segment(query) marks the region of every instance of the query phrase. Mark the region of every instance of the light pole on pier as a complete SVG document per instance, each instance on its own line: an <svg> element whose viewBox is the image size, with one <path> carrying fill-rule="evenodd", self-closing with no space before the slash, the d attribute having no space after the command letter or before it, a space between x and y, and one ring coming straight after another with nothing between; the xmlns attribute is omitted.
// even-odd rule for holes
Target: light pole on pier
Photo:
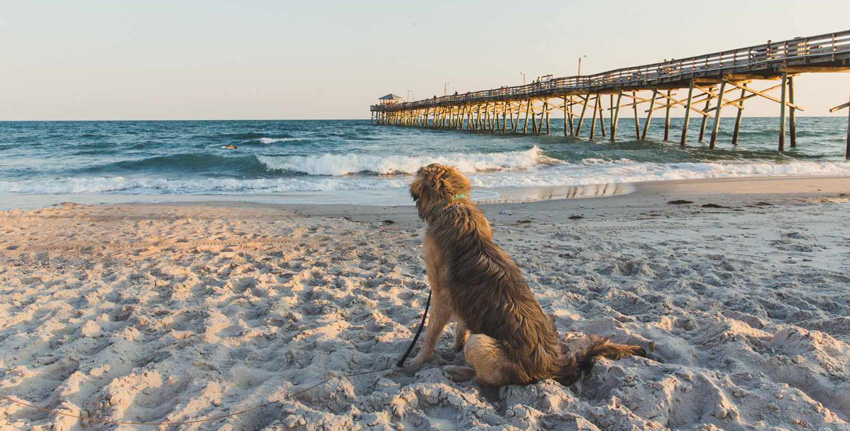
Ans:
<svg viewBox="0 0 850 431"><path fill-rule="evenodd" d="M526 74L524 72L520 72L520 74L523 78L523 85L526 85Z"/></svg>
<svg viewBox="0 0 850 431"><path fill-rule="evenodd" d="M587 58L587 56L585 55L583 55L578 58L578 67L577 76L581 76L581 66L582 58Z"/></svg>
<svg viewBox="0 0 850 431"><path fill-rule="evenodd" d="M446 82L445 84L444 82L444 96L448 95L447 94L447 86L449 83L450 82Z"/></svg>

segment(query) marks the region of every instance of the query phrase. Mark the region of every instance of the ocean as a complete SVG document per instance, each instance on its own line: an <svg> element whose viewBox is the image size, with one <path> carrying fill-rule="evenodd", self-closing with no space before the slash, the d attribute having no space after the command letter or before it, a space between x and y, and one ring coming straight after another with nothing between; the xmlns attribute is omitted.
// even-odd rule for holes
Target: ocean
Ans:
<svg viewBox="0 0 850 431"><path fill-rule="evenodd" d="M634 140L634 120L621 119L616 143L600 137L595 142L563 136L563 120L552 119L551 135L531 136L476 133L371 125L368 120L326 121L100 121L71 122L0 122L0 208L29 207L66 201L97 202L203 199L233 199L295 203L410 204L405 188L419 167L435 162L453 165L468 174L478 196L496 197L507 190L701 178L802 175L850 175L850 163L843 160L847 117L805 117L797 119L798 147L781 154L776 151L778 118L744 118L738 149L730 146L734 118L722 118L717 150L708 150L711 120L703 143L697 143L700 119L692 119L687 149L678 147L682 118L673 119L672 142L663 142L663 120L654 119L647 141ZM589 132L588 121L582 134Z"/></svg>

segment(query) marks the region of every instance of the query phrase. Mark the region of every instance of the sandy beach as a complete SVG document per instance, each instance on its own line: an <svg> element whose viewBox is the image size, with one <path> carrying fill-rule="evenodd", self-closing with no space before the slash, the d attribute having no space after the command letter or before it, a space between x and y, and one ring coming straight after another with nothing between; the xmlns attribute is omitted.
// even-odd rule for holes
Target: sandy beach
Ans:
<svg viewBox="0 0 850 431"><path fill-rule="evenodd" d="M482 205L500 245L518 262L545 311L554 315L557 331L594 333L647 348L650 357L599 362L580 383L566 388L553 381L497 389L449 381L442 366L465 363L462 354L453 353L449 330L438 347L441 358L414 373L393 370L332 380L292 397L294 393L328 377L392 367L412 339L428 295L421 244L422 225L411 206L270 205L224 202L100 205L63 204L43 209L0 212L0 395L14 399L0 399L0 430L284 430L541 429L564 430L850 430L850 178L760 178L635 184L635 192L612 197ZM159 422L204 419L248 409L244 414L211 421L171 426L117 425L98 421ZM51 413L26 407L12 400L38 405Z"/></svg>

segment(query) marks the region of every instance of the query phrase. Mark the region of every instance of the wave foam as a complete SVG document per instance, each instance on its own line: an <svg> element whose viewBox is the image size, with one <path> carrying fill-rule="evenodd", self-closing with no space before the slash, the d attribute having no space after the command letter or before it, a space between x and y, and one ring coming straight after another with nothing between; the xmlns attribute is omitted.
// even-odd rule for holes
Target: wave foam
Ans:
<svg viewBox="0 0 850 431"><path fill-rule="evenodd" d="M590 163L564 164L532 172L507 172L496 175L484 173L470 176L470 183L476 187L532 187L555 186L578 186L611 183L626 183L699 179L752 177L761 176L850 176L850 163L842 161L796 161L785 163L755 162L731 163L646 163L622 159L611 161L596 160Z"/></svg>
<svg viewBox="0 0 850 431"><path fill-rule="evenodd" d="M610 183L630 183L634 182L765 176L850 176L850 163L841 161L797 161L786 163L752 162L742 163L679 163L669 164L614 161L597 162L590 164L564 164L521 171L478 171L466 174L475 188L503 188L569 186L581 186ZM307 176L245 179L241 178L191 178L179 179L156 177L97 177L42 178L26 180L0 181L0 193L31 194L100 194L104 193L127 194L265 194L345 190L385 190L406 188L413 178L409 176L386 177L340 176ZM478 164L467 158L462 166L465 171L494 166L493 162ZM410 171L435 159L421 160L417 157ZM458 165L458 160L447 159L438 161ZM535 166L529 162L525 165L515 163L510 165L515 169L519 166ZM337 172L350 172L351 167L341 167ZM408 165L394 164L392 169Z"/></svg>
<svg viewBox="0 0 850 431"><path fill-rule="evenodd" d="M263 144L271 144L279 142L284 142L303 141L307 139L303 138L296 138L292 137L282 138L274 138L262 137L257 140Z"/></svg>
<svg viewBox="0 0 850 431"><path fill-rule="evenodd" d="M271 170L299 172L310 175L329 176L343 176L356 173L369 172L383 175L400 174L414 174L423 166L433 163L439 163L453 166L466 173L493 171L526 170L543 163L552 163L553 159L545 157L541 149L535 146L529 150L499 153L475 153L471 154L459 153L437 156L428 155L418 156L387 156L363 154L325 154L317 156L294 156L284 157L258 156L259 160Z"/></svg>

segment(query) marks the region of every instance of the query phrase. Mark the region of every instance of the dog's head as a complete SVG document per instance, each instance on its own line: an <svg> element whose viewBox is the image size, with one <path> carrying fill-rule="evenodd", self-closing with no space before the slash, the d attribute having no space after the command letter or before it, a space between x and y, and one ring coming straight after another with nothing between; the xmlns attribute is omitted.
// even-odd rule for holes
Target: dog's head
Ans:
<svg viewBox="0 0 850 431"><path fill-rule="evenodd" d="M431 212L436 205L440 205L446 200L458 194L468 193L471 187L467 178L456 169L448 166L437 164L431 164L420 169L410 187L410 193L416 205L420 218L425 219L426 215Z"/></svg>

